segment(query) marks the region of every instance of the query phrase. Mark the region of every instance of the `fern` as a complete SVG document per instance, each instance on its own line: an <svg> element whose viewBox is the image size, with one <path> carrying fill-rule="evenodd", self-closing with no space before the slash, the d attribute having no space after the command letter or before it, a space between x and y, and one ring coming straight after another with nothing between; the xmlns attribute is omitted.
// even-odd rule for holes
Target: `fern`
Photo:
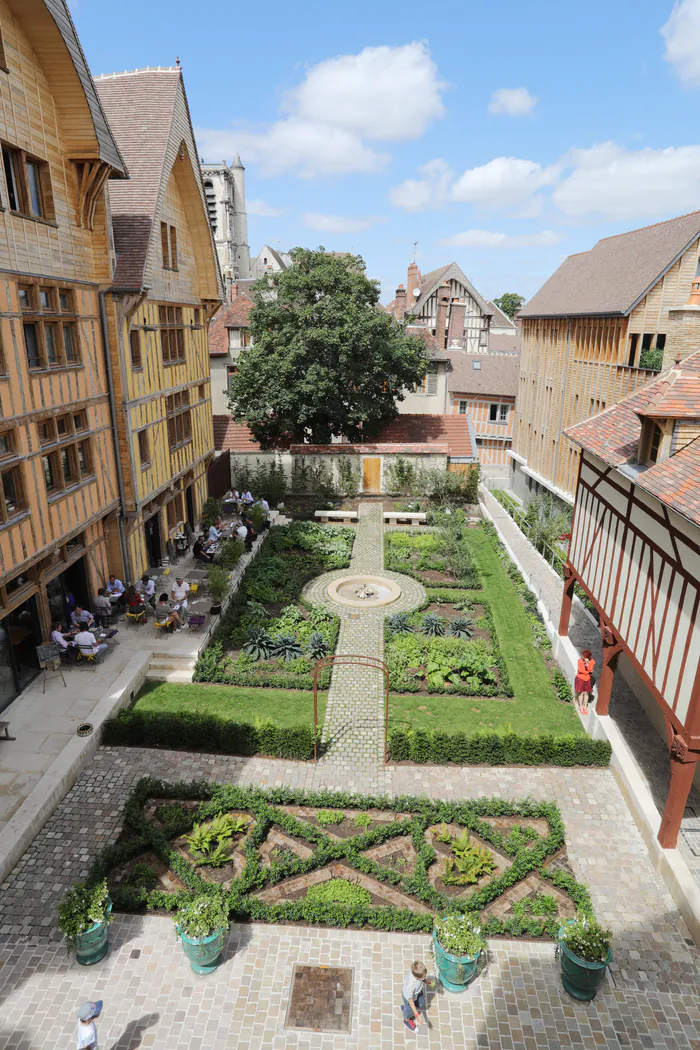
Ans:
<svg viewBox="0 0 700 1050"><path fill-rule="evenodd" d="M490 851L485 847L480 846L470 840L469 834L466 830L461 834L453 839L450 848L455 857L446 861L442 880L445 885L467 885L476 883L483 875L488 874L495 869L496 863Z"/></svg>

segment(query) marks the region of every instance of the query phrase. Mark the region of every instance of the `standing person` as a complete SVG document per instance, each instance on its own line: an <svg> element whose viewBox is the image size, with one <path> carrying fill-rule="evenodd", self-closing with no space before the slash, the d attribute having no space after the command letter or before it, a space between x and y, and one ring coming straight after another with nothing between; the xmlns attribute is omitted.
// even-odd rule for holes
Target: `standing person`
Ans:
<svg viewBox="0 0 700 1050"><path fill-rule="evenodd" d="M243 519L237 528L236 532L238 539L242 540L245 543L248 533L248 529Z"/></svg>
<svg viewBox="0 0 700 1050"><path fill-rule="evenodd" d="M588 706L594 684L592 674L595 664L593 659L591 650L584 649L578 661L578 666L574 686L578 707L581 714L588 715Z"/></svg>
<svg viewBox="0 0 700 1050"><path fill-rule="evenodd" d="M101 1013L103 1005L103 1000L85 1002L80 1008L78 1012L77 1050L98 1050L98 1035L95 1020Z"/></svg>
<svg viewBox="0 0 700 1050"><path fill-rule="evenodd" d="M412 1031L416 1031L416 1025L422 1025L427 1023L420 1013L426 1013L426 1005L425 989L427 974L427 969L421 961L414 961L410 971L405 977L402 990L402 1012L405 1026Z"/></svg>

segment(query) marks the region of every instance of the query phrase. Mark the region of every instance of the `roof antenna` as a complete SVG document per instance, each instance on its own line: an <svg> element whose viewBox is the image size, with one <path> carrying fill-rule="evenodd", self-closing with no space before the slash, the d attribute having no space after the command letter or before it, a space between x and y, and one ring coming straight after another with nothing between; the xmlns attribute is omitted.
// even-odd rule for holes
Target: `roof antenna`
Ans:
<svg viewBox="0 0 700 1050"><path fill-rule="evenodd" d="M181 66L181 62L180 61L179 56L176 56L176 66L179 68Z"/></svg>
<svg viewBox="0 0 700 1050"><path fill-rule="evenodd" d="M413 242L413 261L414 265L416 263L416 259L417 251L418 241L414 241L416 242Z"/></svg>

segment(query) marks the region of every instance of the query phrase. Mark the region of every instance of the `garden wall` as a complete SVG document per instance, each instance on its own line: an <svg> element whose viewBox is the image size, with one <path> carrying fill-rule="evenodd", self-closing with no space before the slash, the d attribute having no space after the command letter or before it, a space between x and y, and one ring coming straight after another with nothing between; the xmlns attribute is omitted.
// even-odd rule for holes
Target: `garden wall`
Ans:
<svg viewBox="0 0 700 1050"><path fill-rule="evenodd" d="M291 491L295 492L295 483L300 474L311 476L320 472L326 474L334 487L341 491L351 489L379 494L385 494L388 466L400 458L416 469L447 469L448 456L446 447L430 446L368 444L359 446L334 444L323 446L308 446L308 451L301 451L301 446L294 446L288 451L270 451L236 452L231 461L231 484L234 488L242 469L253 474L261 464L269 468L273 464L283 473ZM376 465L379 460L378 476Z"/></svg>

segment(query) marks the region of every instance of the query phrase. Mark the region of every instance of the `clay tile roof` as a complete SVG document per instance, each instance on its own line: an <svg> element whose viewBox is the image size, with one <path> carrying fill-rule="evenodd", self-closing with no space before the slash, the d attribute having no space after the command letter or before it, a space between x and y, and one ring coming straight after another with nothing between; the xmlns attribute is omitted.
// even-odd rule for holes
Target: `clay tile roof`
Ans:
<svg viewBox="0 0 700 1050"><path fill-rule="evenodd" d="M519 355L467 353L461 350L450 350L446 352L453 368L448 376L448 388L451 393L478 394L515 397L518 389L520 362ZM482 366L475 370L473 366L476 361Z"/></svg>
<svg viewBox="0 0 700 1050"><path fill-rule="evenodd" d="M173 119L176 97L181 81L181 70L177 67L139 70L130 73L105 75L94 79L99 98L129 169L130 180L110 184L109 194L117 259L114 283L119 288L140 289L142 285L152 227L159 195Z"/></svg>
<svg viewBox="0 0 700 1050"><path fill-rule="evenodd" d="M521 351L521 332L515 327L512 333L495 333L489 330L488 337L488 351L496 353L519 354Z"/></svg>
<svg viewBox="0 0 700 1050"><path fill-rule="evenodd" d="M428 328L423 325L413 324L408 324L405 330L407 335L419 338L424 342L431 361L449 361L449 357L445 351L439 348L436 337Z"/></svg>
<svg viewBox="0 0 700 1050"><path fill-rule="evenodd" d="M249 328L249 316L254 303L245 295L240 295L231 303L220 309L211 323L209 330L209 355L218 356L228 354L228 328Z"/></svg>
<svg viewBox="0 0 700 1050"><path fill-rule="evenodd" d="M491 325L497 327L503 327L515 329L517 327L512 319L499 308L493 301L487 300L487 305L492 315Z"/></svg>
<svg viewBox="0 0 700 1050"><path fill-rule="evenodd" d="M377 443L404 444L427 444L444 445L448 447L450 456L470 458L476 461L476 453L472 446L468 417L463 415L436 415L402 414L383 428L377 438Z"/></svg>
<svg viewBox="0 0 700 1050"><path fill-rule="evenodd" d="M229 415L213 415L214 433L214 446L216 451L255 451L260 450L261 446L253 437L248 427L244 425L235 423Z"/></svg>
<svg viewBox="0 0 700 1050"><path fill-rule="evenodd" d="M615 406L596 416L570 427L565 432L570 439L611 466L622 468L636 457L644 415L659 415L654 409L666 403L666 418L700 418L700 351L696 351L679 365L663 373ZM633 478L635 484L696 524L700 525L700 442L697 438L671 456L648 468L638 467ZM672 415L669 410L674 401L673 391L677 385L680 392L678 405L680 415Z"/></svg>
<svg viewBox="0 0 700 1050"><path fill-rule="evenodd" d="M626 315L682 253L700 236L700 210L671 220L600 240L590 251L569 256L519 313L519 318L615 314Z"/></svg>

